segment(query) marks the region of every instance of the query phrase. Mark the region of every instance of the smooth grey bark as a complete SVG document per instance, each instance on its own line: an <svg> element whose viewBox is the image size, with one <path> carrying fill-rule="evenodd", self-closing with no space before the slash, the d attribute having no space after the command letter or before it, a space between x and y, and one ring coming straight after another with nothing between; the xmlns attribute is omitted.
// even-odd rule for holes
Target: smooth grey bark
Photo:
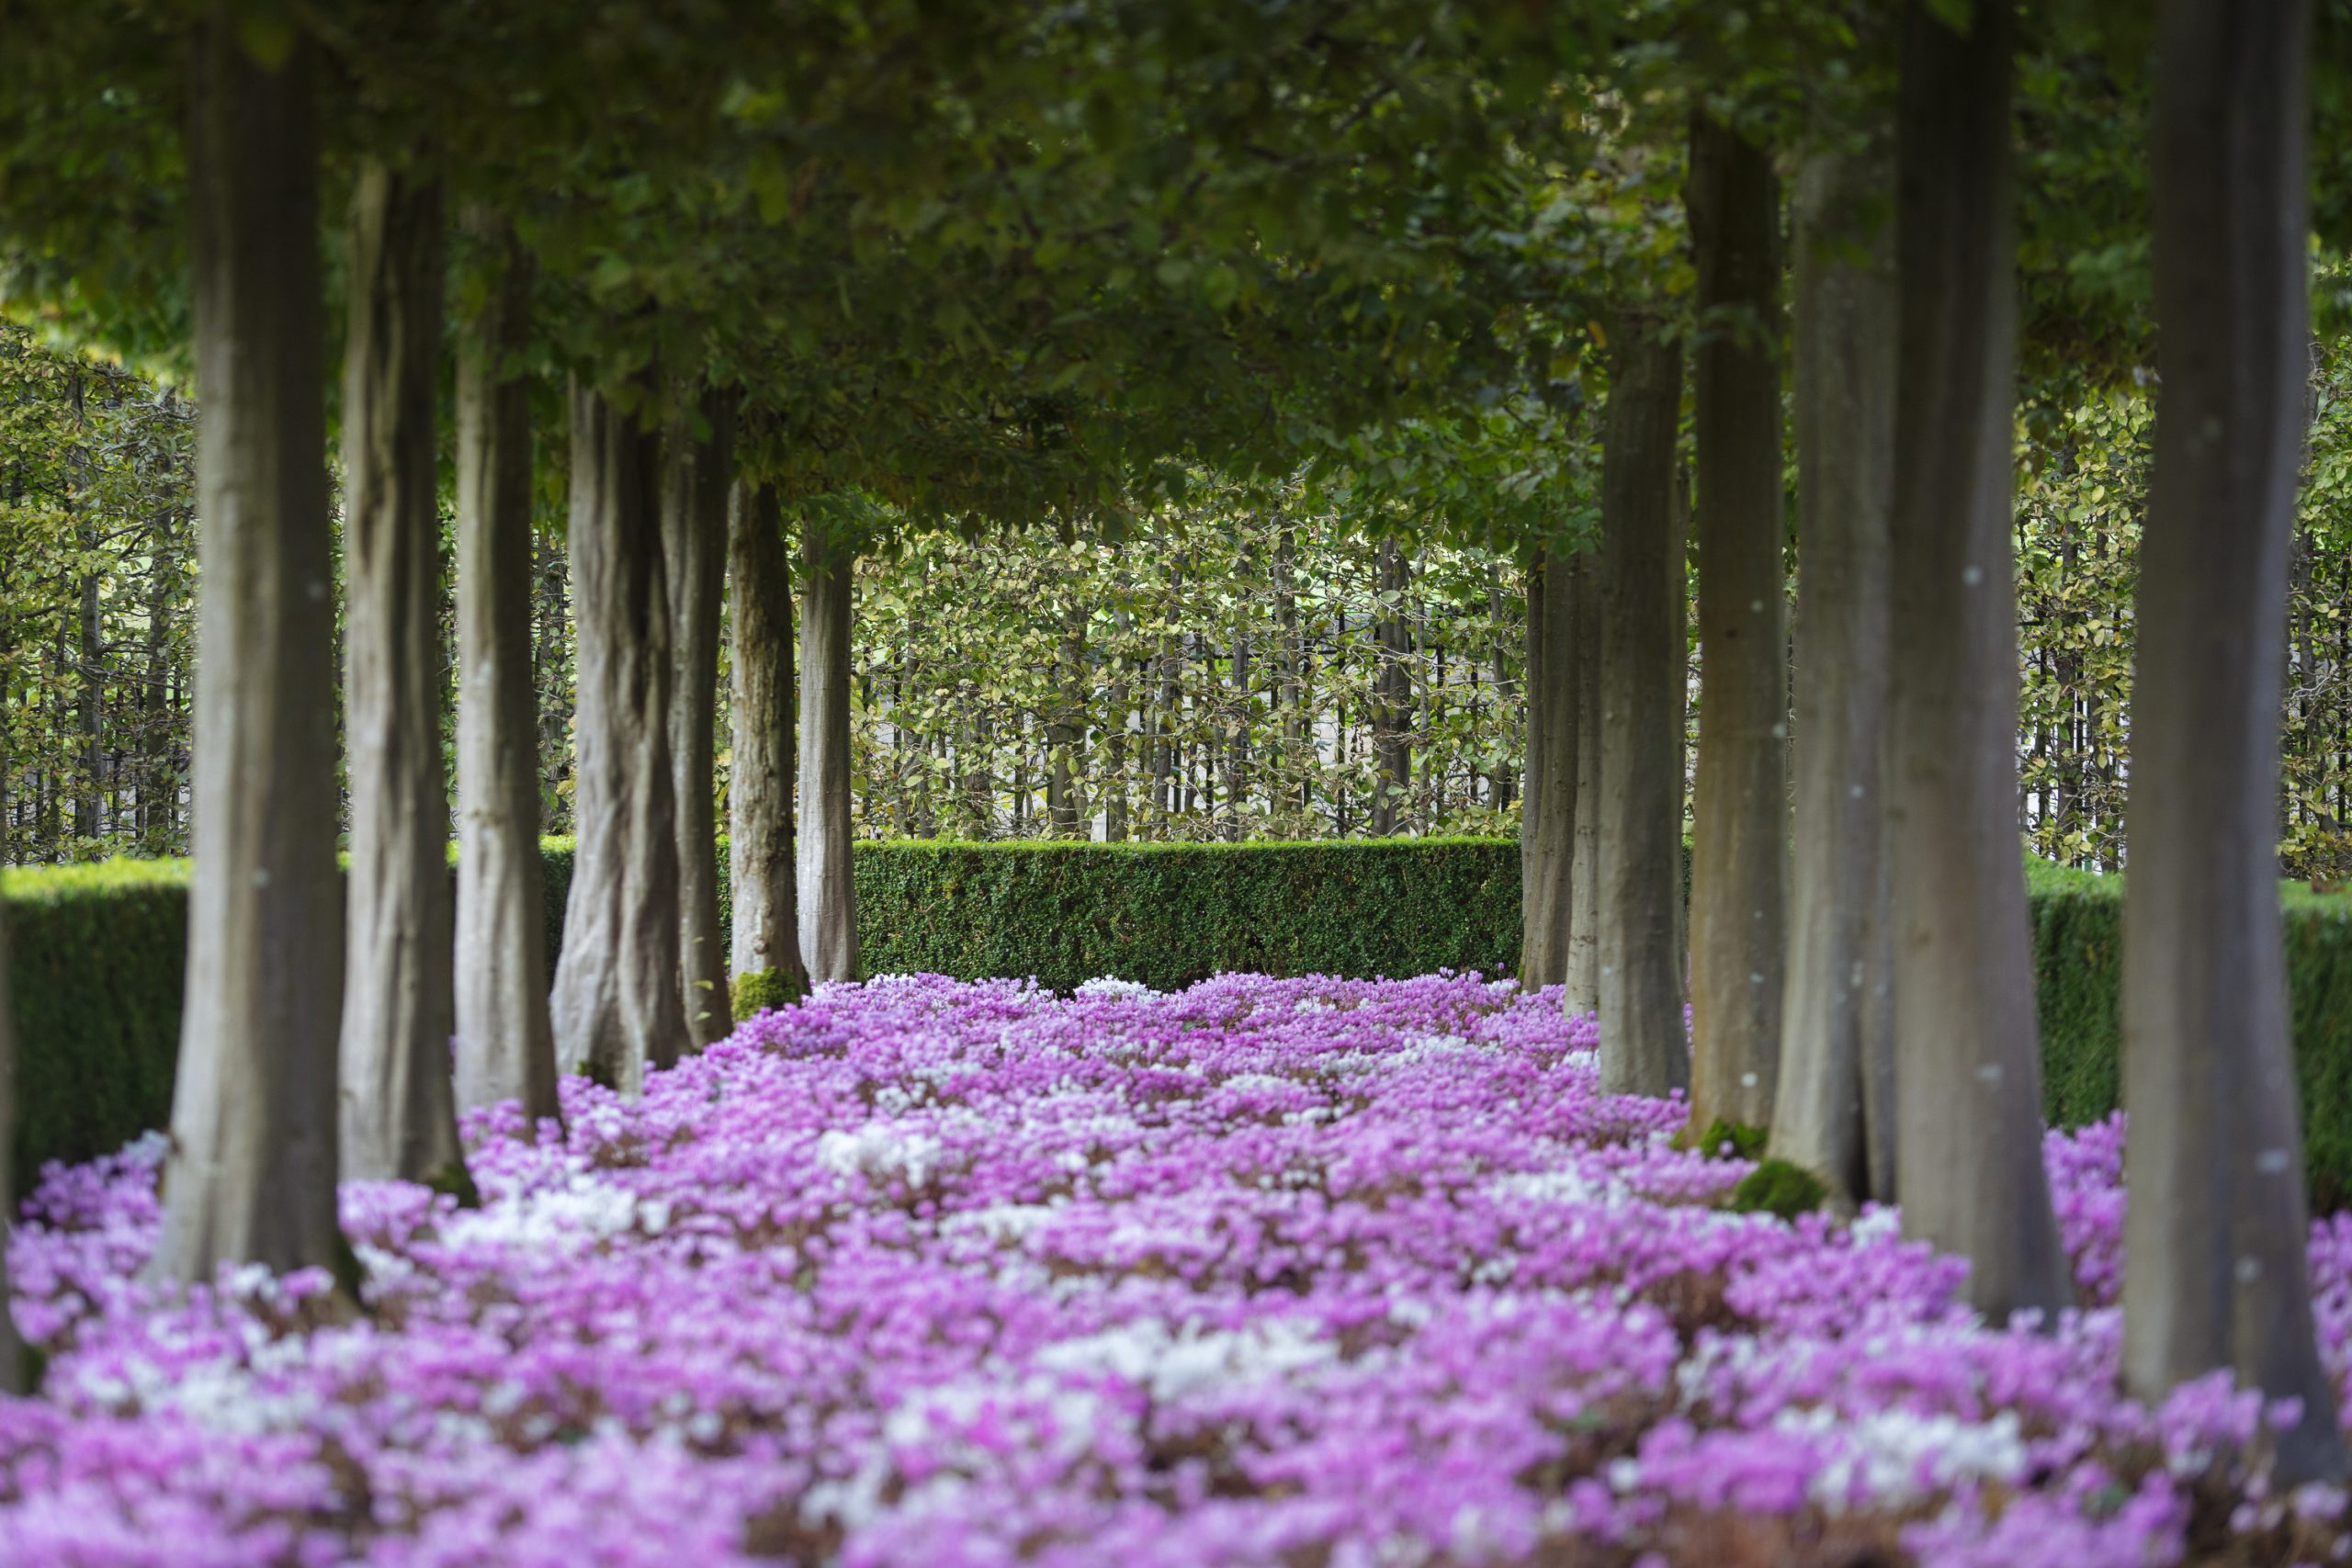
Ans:
<svg viewBox="0 0 2352 1568"><path fill-rule="evenodd" d="M1566 1007L1572 1015L1594 1014L1599 1009L1600 741L1600 681L1602 607L1598 554L1585 550L1571 558L1574 675L1572 689L1577 709L1577 787L1571 892L1573 908L1566 982Z"/></svg>
<svg viewBox="0 0 2352 1568"><path fill-rule="evenodd" d="M1710 330L1693 355L1694 425L1699 502L1695 517L1701 683L1690 906L1691 1123L1770 1126L1778 1074L1787 919L1789 694L1784 606L1780 340L1780 185L1766 152L1702 112L1692 117L1687 203L1701 306Z"/></svg>
<svg viewBox="0 0 2352 1568"><path fill-rule="evenodd" d="M576 627L575 859L550 1009L559 1061L634 1096L647 1069L673 1065L689 1039L678 977L679 884L668 718L673 658L659 519L660 440L604 394L575 379L569 393L571 461L567 546Z"/></svg>
<svg viewBox="0 0 2352 1568"><path fill-rule="evenodd" d="M548 1004L532 634L534 568L531 388L515 363L529 340L527 256L496 216L477 209L464 219L469 231L500 256L501 272L459 338L456 389L457 611L460 683L457 729L459 852L455 924L456 1093L461 1109L515 1099L532 1122L559 1116L558 1073Z"/></svg>
<svg viewBox="0 0 2352 1568"><path fill-rule="evenodd" d="M1567 977L1574 910L1572 876L1577 818L1576 617L1573 558L1560 558L1545 550L1530 570L1527 787L1521 808L1522 873L1522 944L1520 981L1527 988L1564 984Z"/></svg>
<svg viewBox="0 0 2352 1568"><path fill-rule="evenodd" d="M350 831L339 1079L341 1176L346 1179L435 1179L462 1167L449 1051L454 1028L452 895L447 860L449 810L441 740L436 603L441 576L437 504L436 396L442 315L443 225L440 186L368 158L358 166L352 201L343 410L345 589L345 689Z"/></svg>
<svg viewBox="0 0 2352 1568"><path fill-rule="evenodd" d="M715 788L715 734L719 626L728 550L736 399L729 392L711 390L699 399L699 414L709 434L702 438L677 421L663 446L660 514L675 667L668 718L674 780L673 819L679 877L681 994L690 1040L699 1049L732 1031L728 957L720 934Z"/></svg>
<svg viewBox="0 0 2352 1568"><path fill-rule="evenodd" d="M224 3L210 7L195 43L188 142L195 355L204 412L198 433L200 598L193 747L188 957L159 1241L148 1270L157 1280L209 1280L219 1263L255 1261L280 1270L333 1264L337 1238L336 1043L343 962L343 891L337 871L332 574L326 477L316 125L311 47L302 41L276 71L252 62Z"/></svg>
<svg viewBox="0 0 2352 1568"><path fill-rule="evenodd" d="M2041 1157L2040 1062L2023 866L2016 812L2018 662L2013 575L2015 253L2010 159L2010 17L2001 6L1978 7L1971 33L1959 36L1917 4L1904 20L1898 161L1899 378L1891 562L1894 615L1887 836L1893 882L1898 1183L1905 1233L1969 1260L1966 1299L1996 1324L2021 1308L2053 1314L2072 1300Z"/></svg>
<svg viewBox="0 0 2352 1568"><path fill-rule="evenodd" d="M798 841L798 906L801 952L813 981L854 980L858 970L855 893L851 863L851 767L850 748L851 628L854 557L849 549L828 541L820 524L805 519L802 527L802 602L800 775L804 810Z"/></svg>
<svg viewBox="0 0 2352 1568"><path fill-rule="evenodd" d="M1677 429L1681 390L1681 354L1645 315L1627 315L1615 321L1602 468L1600 803L1598 816L1600 1067L1603 1091L1662 1097L1688 1087L1689 1074L1679 935L1681 758L1686 653L1684 554L1676 469Z"/></svg>
<svg viewBox="0 0 2352 1568"><path fill-rule="evenodd" d="M1844 1202L1894 1198L1890 899L1884 838L1884 756L1891 629L1888 607L1898 317L1893 225L1884 210L1894 180L1890 143L1861 152L1821 153L1805 164L1795 188L1793 373L1800 513L1794 707L1794 847L1788 978L1770 1147L1775 1155L1812 1171Z"/></svg>
<svg viewBox="0 0 2352 1568"><path fill-rule="evenodd" d="M775 971L794 997L806 993L809 978L799 947L794 814L797 734L792 582L780 509L773 489L739 479L731 491L729 525L729 613L732 642L730 671L731 768L729 804L731 971L737 976Z"/></svg>
<svg viewBox="0 0 2352 1568"><path fill-rule="evenodd" d="M2182 1382L2226 1366L2269 1398L2301 1401L2299 1422L2276 1437L2282 1481L2341 1478L2346 1464L2334 1382L2316 1348L2307 1258L2307 1221L2276 853L2286 592L2303 425L2307 301L2306 117L2309 8L2295 1L2251 7L2218 0L2166 0L2161 10L2154 130L2154 261L2160 353L2154 465L2138 592L2139 634L2133 688L2132 848L2123 932L2123 1062L2128 1111L2123 1373L2135 1392L2154 1402Z"/></svg>

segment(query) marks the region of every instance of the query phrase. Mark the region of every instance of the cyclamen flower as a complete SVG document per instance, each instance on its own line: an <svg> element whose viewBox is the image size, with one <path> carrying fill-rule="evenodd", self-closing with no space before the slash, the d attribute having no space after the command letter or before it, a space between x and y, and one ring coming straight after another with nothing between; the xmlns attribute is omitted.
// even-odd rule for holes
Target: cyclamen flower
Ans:
<svg viewBox="0 0 2352 1568"><path fill-rule="evenodd" d="M567 1134L500 1106L468 1118L479 1211L399 1182L347 1185L342 1219L368 1275L365 1318L337 1308L324 1275L231 1270L204 1289L162 1292L136 1280L156 1234L160 1138L42 1179L10 1247L17 1324L50 1358L43 1398L0 1402L0 1568L748 1564L948 1565L1480 1564L1567 1560L1665 1568L1834 1540L1938 1565L2166 1563L2219 1503L2246 1560L2324 1559L2345 1543L2340 1494L2273 1497L2256 1468L2262 1403L2213 1378L2149 1410L2118 1393L2121 1119L2048 1140L2045 1157L2086 1310L2043 1337L1982 1324L1956 1303L1962 1265L1903 1238L1893 1211L1784 1223L1721 1207L1747 1165L1673 1145L1685 1107L1599 1092L1594 1021L1476 975L1374 982L1225 976L1170 996L1105 976L1059 998L1030 984L906 976L825 987L650 1080L634 1103L576 1078L562 1086ZM2326 1351L2341 1377L2352 1327L2352 1219L2315 1226L2312 1262Z"/></svg>

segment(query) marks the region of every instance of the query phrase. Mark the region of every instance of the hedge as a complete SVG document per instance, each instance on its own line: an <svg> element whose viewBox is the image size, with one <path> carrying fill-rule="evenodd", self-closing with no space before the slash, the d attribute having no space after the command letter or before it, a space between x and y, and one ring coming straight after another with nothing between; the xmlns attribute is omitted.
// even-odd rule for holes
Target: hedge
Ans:
<svg viewBox="0 0 2352 1568"><path fill-rule="evenodd" d="M1405 976L1445 967L1500 976L1515 969L1520 933L1518 845L1508 840L1454 839L1233 845L860 842L854 860L867 971L1032 976L1058 990L1104 974L1172 989L1224 970ZM0 874L14 928L10 978L17 1016L16 1190L49 1158L88 1158L167 1121L186 938L187 862L117 862ZM2120 1102L2120 880L2035 863L2029 867L2048 1115L2053 1125L2075 1125L2105 1116ZM2352 897L2289 887L2286 900L2290 992L2308 1164L2315 1200L2332 1209L2352 1199ZM545 850L549 962L559 953L572 845L549 839Z"/></svg>
<svg viewBox="0 0 2352 1568"><path fill-rule="evenodd" d="M2075 1125L2104 1117L2121 1103L2120 994L2122 880L2038 863L2029 863L2046 1100L2052 1124ZM2283 886L2290 1004L2308 1179L2314 1204L2321 1213L2352 1205L2352 896L2317 893L2290 882Z"/></svg>
<svg viewBox="0 0 2352 1568"><path fill-rule="evenodd" d="M1091 976L1112 975L1169 990L1224 971L1408 976L1447 967L1499 976L1516 969L1521 929L1518 845L1497 840L1434 839L1263 845L1053 843L1020 846L920 842L877 846L855 860L864 964L871 972L935 972L961 976L1028 976L1065 992Z"/></svg>
<svg viewBox="0 0 2352 1568"><path fill-rule="evenodd" d="M119 861L69 867L6 870L0 876L9 917L9 978L16 1024L14 1191L22 1195L43 1160L91 1158L168 1121L187 946L188 861Z"/></svg>

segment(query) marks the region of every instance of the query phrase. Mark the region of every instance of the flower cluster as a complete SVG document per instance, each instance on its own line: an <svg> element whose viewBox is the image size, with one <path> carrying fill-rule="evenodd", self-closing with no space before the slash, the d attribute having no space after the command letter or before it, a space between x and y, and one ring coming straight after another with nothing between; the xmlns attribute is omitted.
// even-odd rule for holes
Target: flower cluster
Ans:
<svg viewBox="0 0 2352 1568"><path fill-rule="evenodd" d="M228 1269L208 1288L164 1292L136 1280L157 1228L156 1143L44 1178L9 1249L17 1322L49 1358L41 1398L0 1402L0 1564L12 1568L809 1564L1407 1567L1533 1562L1612 1568L1914 1560L1949 1565L2164 1564L2219 1540L2248 1561L2321 1560L2346 1551L2340 1495L2273 1493L2261 1468L2261 1403L2213 1378L2150 1410L2117 1392L2120 1122L2051 1139L2048 1157L2086 1307L2046 1332L1980 1322L1954 1302L1962 1266L1903 1239L1892 1211L1783 1222L1723 1206L1747 1165L1675 1145L1682 1106L1599 1092L1592 1021L1564 1018L1557 995L1441 975L1399 983L1227 976L1171 996L1102 982L1063 998L1025 985L912 977L825 987L651 1080L636 1102L569 1080L564 1128L526 1126L510 1105L469 1122L479 1209L407 1184L346 1185L341 1210L368 1280L356 1307L320 1275ZM2312 1258L2332 1365L2352 1336L2352 1225L2318 1226Z"/></svg>

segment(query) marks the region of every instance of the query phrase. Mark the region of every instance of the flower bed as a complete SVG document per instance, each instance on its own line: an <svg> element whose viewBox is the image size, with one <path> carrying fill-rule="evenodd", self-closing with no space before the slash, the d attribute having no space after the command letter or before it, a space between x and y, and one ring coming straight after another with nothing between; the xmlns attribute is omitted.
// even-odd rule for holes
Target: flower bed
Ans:
<svg viewBox="0 0 2352 1568"><path fill-rule="evenodd" d="M1098 981L1066 1000L1018 985L901 979L829 988L654 1079L637 1104L567 1081L568 1138L529 1136L510 1110L471 1123L480 1211L400 1183L346 1186L343 1216L369 1277L359 1318L316 1276L231 1271L215 1289L159 1300L131 1280L154 1235L156 1144L46 1176L10 1248L18 1323L50 1355L44 1399L0 1402L0 1563L66 1568L122 1564L594 1565L838 1562L848 1564L1380 1565L1536 1562L1566 1568L1921 1561L1959 1565L2163 1563L2195 1547L2244 1562L2321 1561L2342 1550L2341 1496L2319 1488L2277 1499L2237 1460L2260 1408L2212 1379L2150 1412L2115 1394L2120 1126L2051 1140L2050 1161L2088 1310L2048 1335L1982 1326L1951 1303L1959 1266L1900 1240L1892 1213L1785 1223L1718 1206L1748 1167L1670 1147L1679 1106L1598 1093L1589 1022L1472 976L1398 982L1221 978L1171 997ZM2352 1224L2314 1230L2323 1333L2340 1373L2352 1319Z"/></svg>

